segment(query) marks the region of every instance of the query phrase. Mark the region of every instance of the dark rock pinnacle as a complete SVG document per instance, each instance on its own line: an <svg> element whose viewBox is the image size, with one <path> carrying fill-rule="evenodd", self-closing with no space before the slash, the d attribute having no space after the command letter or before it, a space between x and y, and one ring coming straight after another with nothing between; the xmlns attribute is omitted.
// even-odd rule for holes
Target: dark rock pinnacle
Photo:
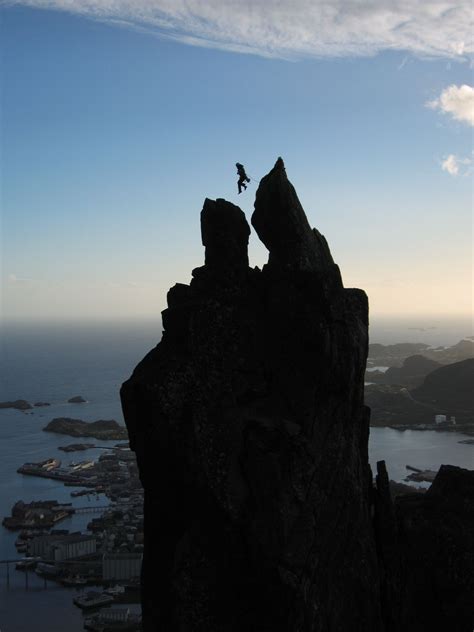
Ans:
<svg viewBox="0 0 474 632"><path fill-rule="evenodd" d="M250 230L243 211L238 207L223 199L211 200L206 198L201 215L201 224L202 242L205 247L205 265L219 268L248 267L248 243Z"/></svg>
<svg viewBox="0 0 474 632"><path fill-rule="evenodd" d="M190 285L177 284L168 292L168 307L163 313L164 338L138 365L121 390L122 407L145 492L145 545L142 578L144 632L384 632L397 629L396 615L386 616L382 607L398 604L398 582L380 579L378 555L383 555L384 569L391 573L396 553L382 540L394 532L394 514L385 477L379 497L374 493L368 459L369 411L364 405L364 379L368 342L368 299L362 290L345 289L324 237L310 227L280 158L258 188L252 224L269 251L269 263L261 270L248 268L247 246L250 230L242 210L225 200L205 201L201 217L202 240L205 247L205 265L194 270ZM374 504L381 504L374 522ZM381 538L374 536L378 524Z"/></svg>
<svg viewBox="0 0 474 632"><path fill-rule="evenodd" d="M252 224L261 240L269 250L269 263L286 268L301 270L324 271L334 267L334 262L325 238L315 229L311 229L303 209L300 203L294 188L288 179L283 161L280 156L275 164L274 168L262 179L256 194L255 210L252 216Z"/></svg>

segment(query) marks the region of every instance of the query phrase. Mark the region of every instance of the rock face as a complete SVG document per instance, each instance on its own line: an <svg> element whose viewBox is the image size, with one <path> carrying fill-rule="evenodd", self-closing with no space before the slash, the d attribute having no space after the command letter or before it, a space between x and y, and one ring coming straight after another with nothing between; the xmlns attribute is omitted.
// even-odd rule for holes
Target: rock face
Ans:
<svg viewBox="0 0 474 632"><path fill-rule="evenodd" d="M375 491L368 462L369 411L364 405L364 377L368 345L368 308L366 295L358 289L345 289L324 237L309 225L281 158L258 186L252 224L269 251L269 263L261 270L248 267L247 247L250 230L242 211L225 200L206 200L201 214L202 241L205 248L205 265L193 271L191 285L177 284L168 292L168 307L163 313L164 338L139 364L121 390L122 407L145 492L145 536L142 575L142 603L145 632L406 632L401 622L402 574L398 525L385 470L380 466Z"/></svg>
<svg viewBox="0 0 474 632"><path fill-rule="evenodd" d="M200 218L206 265L194 271L191 285L175 285L168 294L168 309L163 312L164 335L161 343L144 358L120 392L132 448L136 451L145 494L145 546L143 607L147 630L220 631L381 630L376 557L369 517L368 412L363 403L363 383L368 341L368 305L363 291L344 288L324 237L310 227L280 158L258 188L252 224L270 251L269 262L262 271L248 267L247 246L250 230L242 211L224 200L206 201Z"/></svg>
<svg viewBox="0 0 474 632"><path fill-rule="evenodd" d="M418 630L440 632L451 629L460 632L472 632L474 625L474 471L443 464L427 494L400 497L395 501L404 582L401 588L400 629L414 632Z"/></svg>

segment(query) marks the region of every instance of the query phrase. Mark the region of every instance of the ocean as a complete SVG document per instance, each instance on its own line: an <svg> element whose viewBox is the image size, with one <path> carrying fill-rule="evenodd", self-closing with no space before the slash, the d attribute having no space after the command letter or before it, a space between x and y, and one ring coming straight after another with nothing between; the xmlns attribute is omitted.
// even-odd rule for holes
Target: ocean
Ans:
<svg viewBox="0 0 474 632"><path fill-rule="evenodd" d="M42 428L54 417L63 416L92 421L99 419L114 419L123 424L118 390L138 362L161 339L161 321L157 319L131 322L76 322L38 323L28 322L3 324L1 330L0 365L0 401L20 399L49 402L51 406L30 411L0 410L0 519L9 514L16 500L55 499L79 506L105 504L104 498L95 496L70 499L70 489L54 481L19 475L16 470L23 462L58 457L65 463L78 459L78 453L58 452L58 446L74 442L73 438L44 432ZM81 632L83 628L83 614L71 603L76 589L67 589L29 574L29 588L25 590L25 576L10 565L9 581L7 586L6 566L0 564L0 632ZM444 463L474 468L474 446L458 443L466 436L449 433L410 431L402 432L384 428L373 428L370 435L369 452L373 469L377 460L385 459L391 479L402 481L407 474L406 464L434 470ZM371 341L387 344L404 341L421 342L436 346L453 344L473 332L467 319L444 321L379 319L371 323ZM15 559L19 557L14 546L17 534L0 527L0 559ZM74 530L84 529L92 515L84 514L61 522L58 527ZM67 399L80 394L88 401L84 404L68 404ZM81 459L98 457L96 450L79 453ZM98 446L108 444L93 440Z"/></svg>

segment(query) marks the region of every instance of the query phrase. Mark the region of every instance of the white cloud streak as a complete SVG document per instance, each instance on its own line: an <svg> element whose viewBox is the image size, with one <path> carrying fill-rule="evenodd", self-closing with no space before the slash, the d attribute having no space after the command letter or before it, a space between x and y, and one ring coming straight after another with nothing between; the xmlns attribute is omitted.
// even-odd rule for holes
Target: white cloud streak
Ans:
<svg viewBox="0 0 474 632"><path fill-rule="evenodd" d="M442 170L448 173L453 176L458 176L460 172L460 167L466 165L470 165L472 161L468 158L460 158L454 155L455 154L450 154L442 161L441 166ZM468 175L469 170L463 173L462 175Z"/></svg>
<svg viewBox="0 0 474 632"><path fill-rule="evenodd" d="M427 107L434 109L438 109L444 113L449 114L455 119L468 124L474 127L474 88L468 85L455 86L454 84L443 90L440 97L426 103Z"/></svg>
<svg viewBox="0 0 474 632"><path fill-rule="evenodd" d="M7 279L9 284L14 285L26 284L33 283L33 279L29 278L25 278L19 277L14 273L12 273L8 275Z"/></svg>
<svg viewBox="0 0 474 632"><path fill-rule="evenodd" d="M307 0L12 0L6 4L65 11L120 26L134 28L174 39L189 45L212 47L237 52L284 58L363 56L374 55L385 50L405 51L419 56L467 59L474 50L472 39L472 8L470 0Z"/></svg>

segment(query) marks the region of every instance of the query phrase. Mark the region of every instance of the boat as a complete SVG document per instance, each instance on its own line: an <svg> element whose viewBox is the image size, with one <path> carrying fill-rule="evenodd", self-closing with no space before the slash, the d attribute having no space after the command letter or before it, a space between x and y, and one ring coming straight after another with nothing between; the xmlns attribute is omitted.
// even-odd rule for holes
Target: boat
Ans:
<svg viewBox="0 0 474 632"><path fill-rule="evenodd" d="M61 460L60 460L56 458L50 458L38 464L41 468L47 471L51 471L52 470L60 467L61 465Z"/></svg>
<svg viewBox="0 0 474 632"><path fill-rule="evenodd" d="M95 464L96 463L92 460L84 460L86 461L75 462L71 462L69 465L70 468L75 471L88 469L94 466Z"/></svg>
<svg viewBox="0 0 474 632"><path fill-rule="evenodd" d="M40 557L26 557L22 559L21 559L17 562L15 566L17 570L24 570L33 569L41 559Z"/></svg>
<svg viewBox="0 0 474 632"><path fill-rule="evenodd" d="M74 587L83 586L87 584L87 579L81 576L77 575L75 576L68 576L61 579L61 583L65 586L70 587Z"/></svg>
<svg viewBox="0 0 474 632"><path fill-rule="evenodd" d="M89 489L82 489L80 490L71 492L71 497L77 497L91 494L91 490Z"/></svg>
<svg viewBox="0 0 474 632"><path fill-rule="evenodd" d="M54 524L64 519L69 517L73 512L74 511L61 509L61 510L54 512L51 519L52 523Z"/></svg>
<svg viewBox="0 0 474 632"><path fill-rule="evenodd" d="M88 591L78 596L73 598L73 603L77 606L82 609L90 609L99 607L113 603L114 597L103 592L92 591Z"/></svg>
<svg viewBox="0 0 474 632"><path fill-rule="evenodd" d="M54 564L50 564L42 562L38 562L35 570L37 574L43 577L48 578L48 577L53 578L57 576L60 572L58 568Z"/></svg>
<svg viewBox="0 0 474 632"><path fill-rule="evenodd" d="M35 472L42 473L47 473L57 469L61 466L61 461L55 458L51 458L44 461L33 463L35 462L28 462L24 464L19 468L18 468L17 472L22 473L31 473Z"/></svg>
<svg viewBox="0 0 474 632"><path fill-rule="evenodd" d="M105 589L104 588L104 593L106 593L110 595L115 596L123 595L125 592L125 586L117 584L117 585L109 587Z"/></svg>

